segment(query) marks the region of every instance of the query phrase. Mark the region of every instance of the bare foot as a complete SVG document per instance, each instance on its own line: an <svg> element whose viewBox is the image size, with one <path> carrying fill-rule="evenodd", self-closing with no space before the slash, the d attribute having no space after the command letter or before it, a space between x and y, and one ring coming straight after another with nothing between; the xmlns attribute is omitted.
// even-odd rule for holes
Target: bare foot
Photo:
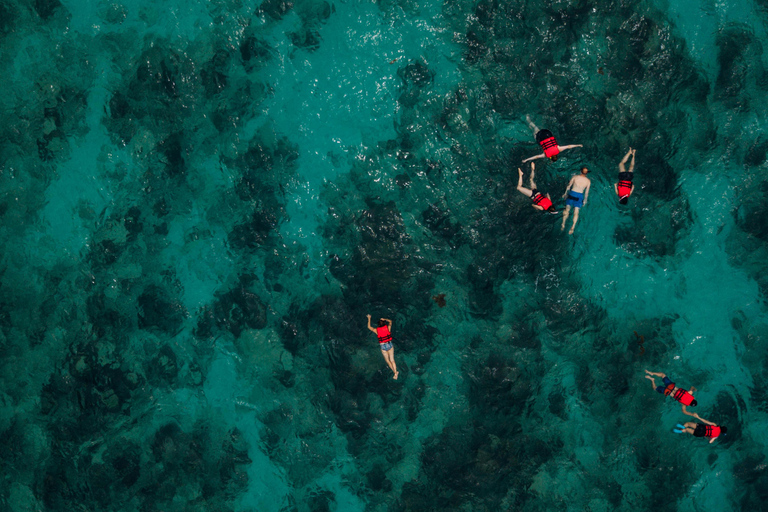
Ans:
<svg viewBox="0 0 768 512"><path fill-rule="evenodd" d="M395 373L393 377L394 380L397 380L399 375L399 372L395 372Z"/></svg>
<svg viewBox="0 0 768 512"><path fill-rule="evenodd" d="M572 235L574 231L574 227L573 227L569 230L568 234L571 235Z"/></svg>
<svg viewBox="0 0 768 512"><path fill-rule="evenodd" d="M644 377L650 380L653 380L653 377L649 375L647 375Z"/></svg>
<svg viewBox="0 0 768 512"><path fill-rule="evenodd" d="M565 227L565 223L564 221L561 225L561 231L563 231Z"/></svg>

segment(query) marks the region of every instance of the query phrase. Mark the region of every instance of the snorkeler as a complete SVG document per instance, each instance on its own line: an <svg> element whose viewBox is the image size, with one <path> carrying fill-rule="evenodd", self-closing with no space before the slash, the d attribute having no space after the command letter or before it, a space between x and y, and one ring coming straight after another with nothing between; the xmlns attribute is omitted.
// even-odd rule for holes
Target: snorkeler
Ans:
<svg viewBox="0 0 768 512"><path fill-rule="evenodd" d="M561 146L558 145L555 138L551 132L545 129L541 130L533 123L529 115L527 115L526 119L530 127L533 131L536 142L542 147L543 153L523 160L523 163L536 159L543 158L550 158L553 162L557 160L559 153L565 150L584 146L579 144L575 145Z"/></svg>
<svg viewBox="0 0 768 512"><path fill-rule="evenodd" d="M677 428L672 430L676 433L688 433L698 437L710 438L709 444L715 441L716 438L727 433L727 427L723 426L719 426L714 423L702 418L696 413L690 413L685 410L685 407L683 407L685 414L692 416L703 422L705 424L701 424L694 422L687 422L683 424L676 424Z"/></svg>
<svg viewBox="0 0 768 512"><path fill-rule="evenodd" d="M397 371L396 364L394 360L394 350L392 344L391 327L392 329L392 321L388 319L382 318L378 321L378 327L374 329L371 325L371 315L367 314L368 324L368 329L377 334L378 339L383 356L387 364L394 373L393 379L398 379L399 372Z"/></svg>
<svg viewBox="0 0 768 512"><path fill-rule="evenodd" d="M629 198L634 191L633 174L635 163L635 156L636 150L630 147L629 151L623 158L619 164L618 182L614 184L614 188L619 200L619 204L627 204ZM632 156L629 171L626 171L624 163L626 163L630 155Z"/></svg>
<svg viewBox="0 0 768 512"><path fill-rule="evenodd" d="M530 197L533 203L532 206L536 209L542 211L546 211L550 213L556 214L557 212L548 194L545 196L538 191L534 181L535 167L534 163L531 162L530 189L523 187L523 171L518 167L519 177L517 188L523 195Z"/></svg>
<svg viewBox="0 0 768 512"><path fill-rule="evenodd" d="M568 234L573 234L579 215L580 208L586 205L591 182L586 176L589 171L586 167L582 167L580 173L572 177L563 196L566 200L566 206L563 215L561 230L564 230L570 211L570 207L574 208L573 224Z"/></svg>
<svg viewBox="0 0 768 512"><path fill-rule="evenodd" d="M692 415L692 413L688 413L685 407L690 406L695 407L697 403L692 393L696 391L695 387L691 386L690 391L678 387L663 373L657 373L646 370L644 371L648 374L644 377L651 380L652 385L656 391L666 396L672 395L672 397L683 405L683 412L686 414ZM657 376L663 378L663 385L656 386L653 376Z"/></svg>

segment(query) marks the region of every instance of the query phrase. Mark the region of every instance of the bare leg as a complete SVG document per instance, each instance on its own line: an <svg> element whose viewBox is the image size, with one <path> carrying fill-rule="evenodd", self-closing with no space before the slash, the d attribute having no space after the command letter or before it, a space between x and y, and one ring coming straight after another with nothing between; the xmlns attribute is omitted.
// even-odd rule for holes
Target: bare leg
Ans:
<svg viewBox="0 0 768 512"><path fill-rule="evenodd" d="M619 164L619 171L622 172L626 172L625 165L631 154L632 155L633 155L633 151L631 147L626 155L623 158ZM634 166L634 156L633 158L633 162L631 166L632 169Z"/></svg>
<svg viewBox="0 0 768 512"><path fill-rule="evenodd" d="M685 428L685 432L690 433L688 434L693 434L695 430L697 424L694 422L688 422L684 423Z"/></svg>
<svg viewBox="0 0 768 512"><path fill-rule="evenodd" d="M530 115L526 115L526 120L529 126L532 130L534 134L534 138L535 136L535 135L539 130L539 128L535 125L531 119Z"/></svg>
<svg viewBox="0 0 768 512"><path fill-rule="evenodd" d="M632 160L631 160L629 172L631 173L634 171L635 163L635 157L636 149L632 149Z"/></svg>
<svg viewBox="0 0 768 512"><path fill-rule="evenodd" d="M390 351L382 351L382 354L388 367L394 372L396 372L396 367L394 367L394 361L392 357L391 353L393 349L388 350Z"/></svg>
<svg viewBox="0 0 768 512"><path fill-rule="evenodd" d="M566 205L563 214L563 218L561 226L561 231L564 230L566 222L570 214L570 205Z"/></svg>
<svg viewBox="0 0 768 512"><path fill-rule="evenodd" d="M574 206L573 224L568 234L571 235L573 234L579 216L580 208Z"/></svg>
<svg viewBox="0 0 768 512"><path fill-rule="evenodd" d="M388 363L390 367L394 373L393 379L397 380L399 373L397 370L396 364L394 358L394 348L390 349L392 350L387 351Z"/></svg>
<svg viewBox="0 0 768 512"><path fill-rule="evenodd" d="M656 387L655 381L652 376L648 375L644 376L651 381L653 389L654 389L655 391Z"/></svg>
<svg viewBox="0 0 768 512"><path fill-rule="evenodd" d="M531 164L530 185L531 189L537 189L537 187L534 181L535 173L535 168L533 162L531 162Z"/></svg>
<svg viewBox="0 0 768 512"><path fill-rule="evenodd" d="M523 173L521 169L518 169L519 173L519 178L517 188L518 192L519 191L523 194L528 197L532 197L532 190L530 190L522 186L523 180Z"/></svg>

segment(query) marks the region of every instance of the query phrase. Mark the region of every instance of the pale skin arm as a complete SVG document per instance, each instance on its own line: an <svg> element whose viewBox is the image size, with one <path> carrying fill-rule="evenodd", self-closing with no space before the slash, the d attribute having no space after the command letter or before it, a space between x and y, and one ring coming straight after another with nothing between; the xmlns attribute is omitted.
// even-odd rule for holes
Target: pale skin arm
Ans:
<svg viewBox="0 0 768 512"><path fill-rule="evenodd" d="M568 192L572 187L575 179L575 175L574 177L572 177L568 184L565 192L562 197L564 198L567 196Z"/></svg>
<svg viewBox="0 0 768 512"><path fill-rule="evenodd" d="M573 145L559 146L558 144L558 148L561 152L566 150L576 148L583 147L583 145L579 144L575 144L577 145Z"/></svg>
<svg viewBox="0 0 768 512"><path fill-rule="evenodd" d="M588 199L589 192L591 185L591 181L587 186L584 193L584 198L583 205L586 206Z"/></svg>
<svg viewBox="0 0 768 512"><path fill-rule="evenodd" d="M371 325L371 315L369 314L368 313L367 318L368 322L367 327L369 330L375 333L377 332Z"/></svg>
<svg viewBox="0 0 768 512"><path fill-rule="evenodd" d="M528 162L537 159L544 158L547 156L543 153L540 154L527 159L523 160L523 163L527 163Z"/></svg>

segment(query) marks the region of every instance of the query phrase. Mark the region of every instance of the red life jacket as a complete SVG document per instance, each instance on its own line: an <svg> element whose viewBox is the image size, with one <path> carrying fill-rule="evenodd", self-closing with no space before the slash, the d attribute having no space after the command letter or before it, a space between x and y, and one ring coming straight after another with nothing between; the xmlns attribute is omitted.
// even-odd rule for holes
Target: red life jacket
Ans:
<svg viewBox="0 0 768 512"><path fill-rule="evenodd" d="M620 198L629 197L631 193L632 185L632 181L622 180L618 182L617 189L618 195Z"/></svg>
<svg viewBox="0 0 768 512"><path fill-rule="evenodd" d="M678 388L673 397L676 400L682 404L687 406L691 404L694 399L693 395L692 395L685 390Z"/></svg>
<svg viewBox="0 0 768 512"><path fill-rule="evenodd" d="M539 142L541 146L546 157L550 158L560 153L555 137L553 136Z"/></svg>
<svg viewBox="0 0 768 512"><path fill-rule="evenodd" d="M532 198L533 204L542 207L546 211L553 205L550 199L540 193L538 193Z"/></svg>
<svg viewBox="0 0 768 512"><path fill-rule="evenodd" d="M392 338L388 326L384 326L376 328L377 332L378 339L380 344L385 344L383 343L391 342Z"/></svg>
<svg viewBox="0 0 768 512"><path fill-rule="evenodd" d="M719 436L721 432L721 428L718 426L713 426L707 425L704 437L713 438L717 437Z"/></svg>

